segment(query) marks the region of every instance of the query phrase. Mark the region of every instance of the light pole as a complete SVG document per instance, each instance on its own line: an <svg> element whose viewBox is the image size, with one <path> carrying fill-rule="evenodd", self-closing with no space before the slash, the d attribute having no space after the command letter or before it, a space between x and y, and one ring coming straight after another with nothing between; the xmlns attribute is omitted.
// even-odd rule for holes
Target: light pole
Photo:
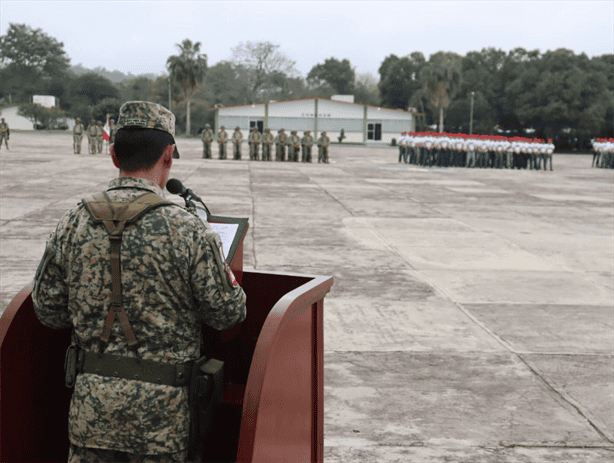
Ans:
<svg viewBox="0 0 614 463"><path fill-rule="evenodd" d="M169 77L168 96L168 108L172 113L171 100L171 75L169 71Z"/></svg>
<svg viewBox="0 0 614 463"><path fill-rule="evenodd" d="M470 119L470 134L472 134L473 116L474 100L474 96L475 92L472 91L471 94L471 100Z"/></svg>

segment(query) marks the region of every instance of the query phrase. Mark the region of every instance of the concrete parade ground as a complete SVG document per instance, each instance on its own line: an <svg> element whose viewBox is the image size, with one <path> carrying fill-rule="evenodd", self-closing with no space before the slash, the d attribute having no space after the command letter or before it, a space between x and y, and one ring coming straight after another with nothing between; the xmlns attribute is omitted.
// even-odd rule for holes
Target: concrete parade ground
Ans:
<svg viewBox="0 0 614 463"><path fill-rule="evenodd" d="M553 171L423 168L399 164L396 147L332 146L329 164L251 162L244 143L242 161L218 160L216 144L212 160L203 160L200 140L178 139L181 159L175 160L171 174L202 197L213 214L249 218L250 227L245 242L245 268L333 276L336 282L324 301L325 365L325 459L326 463L459 462L475 463L612 462L614 456L614 171L591 168L592 156L554 154ZM117 172L107 154L88 155L85 140L81 156L73 155L71 134L12 133L9 150L0 150L0 283L1 311L33 277L48 238L63 213L87 194L104 190Z"/></svg>

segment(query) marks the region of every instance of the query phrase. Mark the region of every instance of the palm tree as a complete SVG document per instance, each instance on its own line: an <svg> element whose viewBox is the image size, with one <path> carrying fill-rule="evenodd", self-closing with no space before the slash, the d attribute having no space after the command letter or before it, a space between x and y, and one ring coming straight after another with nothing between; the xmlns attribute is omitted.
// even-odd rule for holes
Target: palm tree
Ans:
<svg viewBox="0 0 614 463"><path fill-rule="evenodd" d="M191 99L199 85L203 80L207 67L207 55L200 53L201 42L192 43L190 39L186 39L180 44L175 44L180 50L180 54L171 56L167 60L167 68L172 78L180 85L183 94L186 100L186 132L189 136L191 131L190 114L190 109Z"/></svg>
<svg viewBox="0 0 614 463"><path fill-rule="evenodd" d="M443 132L444 111L448 106L460 88L462 73L462 57L456 53L448 52L439 52L432 55L421 73L424 84L424 90L431 104L439 110L439 132Z"/></svg>

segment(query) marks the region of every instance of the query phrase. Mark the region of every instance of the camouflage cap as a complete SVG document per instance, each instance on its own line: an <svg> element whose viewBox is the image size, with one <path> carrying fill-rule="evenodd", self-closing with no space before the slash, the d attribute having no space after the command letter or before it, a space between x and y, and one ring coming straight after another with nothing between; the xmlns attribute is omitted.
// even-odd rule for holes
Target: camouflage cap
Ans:
<svg viewBox="0 0 614 463"><path fill-rule="evenodd" d="M161 105L155 103L143 101L130 101L123 104L120 109L118 121L116 125L118 130L125 127L132 127L149 128L164 131L175 137L175 115ZM179 158L179 153L175 144L174 158Z"/></svg>

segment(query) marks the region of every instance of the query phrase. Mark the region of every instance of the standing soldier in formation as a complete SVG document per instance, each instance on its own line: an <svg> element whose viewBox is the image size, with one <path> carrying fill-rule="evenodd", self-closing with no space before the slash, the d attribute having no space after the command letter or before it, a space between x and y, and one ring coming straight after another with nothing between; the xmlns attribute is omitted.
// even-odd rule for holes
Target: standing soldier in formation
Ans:
<svg viewBox="0 0 614 463"><path fill-rule="evenodd" d="M274 141L274 136L270 133L270 129L266 127L265 132L262 136L262 161L271 161L271 146Z"/></svg>
<svg viewBox="0 0 614 463"><path fill-rule="evenodd" d="M88 140L89 153L91 154L95 154L96 152L96 144L97 140L96 139L97 131L95 123L96 122L92 120L87 132Z"/></svg>
<svg viewBox="0 0 614 463"><path fill-rule="evenodd" d="M298 155L300 148L300 138L298 135L296 130L292 130L290 138L290 146L288 156L288 162L298 162Z"/></svg>
<svg viewBox="0 0 614 463"><path fill-rule="evenodd" d="M113 144L115 142L115 138L117 131L117 126L116 128L114 119L110 119L109 124L109 146Z"/></svg>
<svg viewBox="0 0 614 463"><path fill-rule="evenodd" d="M227 141L228 143L228 136L225 130L225 126L221 126L220 130L218 134L218 139L217 139L219 151L219 159L227 159L226 146Z"/></svg>
<svg viewBox="0 0 614 463"><path fill-rule="evenodd" d="M322 132L320 137L317 141L318 151L318 163L323 162L328 164L328 146L330 142L329 138L326 134L326 132Z"/></svg>
<svg viewBox="0 0 614 463"><path fill-rule="evenodd" d="M74 154L80 154L81 148L82 139L85 131L85 129L79 118L77 117L75 125L73 129L73 144Z"/></svg>
<svg viewBox="0 0 614 463"><path fill-rule="evenodd" d="M104 133L103 126L102 128L102 124L99 120L96 125L96 149L97 153L101 153L102 152L103 144L104 136L103 138Z"/></svg>
<svg viewBox="0 0 614 463"><path fill-rule="evenodd" d="M204 129L202 132L201 137L203 144L203 159L212 159L211 148L211 144L214 138L213 130L212 132L209 124L206 124Z"/></svg>
<svg viewBox="0 0 614 463"><path fill-rule="evenodd" d="M1 150L2 141L4 140L7 151L9 149L8 142L10 135L10 130L8 125L6 122L4 117L3 117L1 118L0 119L0 148Z"/></svg>
<svg viewBox="0 0 614 463"><path fill-rule="evenodd" d="M250 147L250 160L254 160L259 161L259 155L258 151L262 136L256 127L254 127L248 138L249 143Z"/></svg>
<svg viewBox="0 0 614 463"><path fill-rule="evenodd" d="M276 149L276 161L285 162L285 146L288 141L288 137L285 133L283 128L280 129L276 138L275 137Z"/></svg>
<svg viewBox="0 0 614 463"><path fill-rule="evenodd" d="M243 140L242 131L241 133L240 128L241 127L237 126L232 136L232 140L234 149L234 160L241 160L241 144Z"/></svg>
<svg viewBox="0 0 614 463"><path fill-rule="evenodd" d="M405 140L405 138L406 132L402 132L397 141L398 146L399 150L399 157L398 161L399 163L404 162L406 153Z"/></svg>
<svg viewBox="0 0 614 463"><path fill-rule="evenodd" d="M311 153L312 147L314 143L314 139L311 135L310 131L306 131L304 136L301 141L303 148L302 162L307 162L312 163Z"/></svg>

